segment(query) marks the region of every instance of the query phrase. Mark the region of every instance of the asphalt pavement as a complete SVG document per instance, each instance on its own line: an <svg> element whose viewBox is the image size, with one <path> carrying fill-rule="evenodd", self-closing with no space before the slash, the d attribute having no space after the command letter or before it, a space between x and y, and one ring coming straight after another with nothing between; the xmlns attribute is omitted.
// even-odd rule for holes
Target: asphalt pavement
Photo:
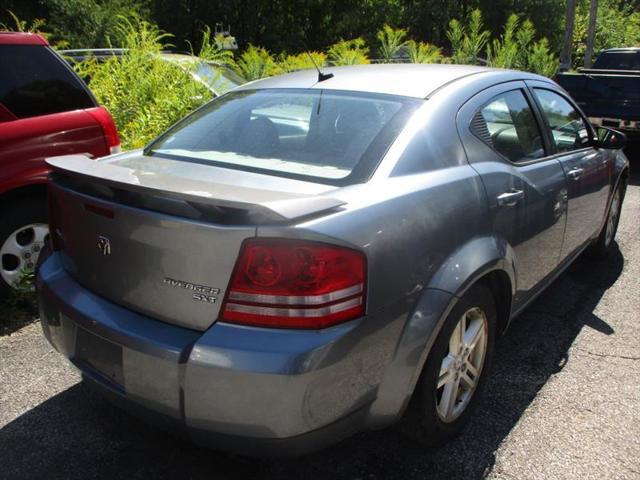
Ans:
<svg viewBox="0 0 640 480"><path fill-rule="evenodd" d="M229 479L233 478L356 479L418 478L441 479L477 478L510 479L640 479L640 175L632 175L622 214L615 252L605 261L578 260L514 322L506 335L499 340L492 370L483 399L467 429L457 440L437 450L427 450L394 429L360 434L326 450L302 458L290 460L255 460L203 449L147 425L111 406L81 383L79 375L46 343L36 322L0 337L0 478L85 478ZM631 151L632 165L640 174L640 154Z"/></svg>

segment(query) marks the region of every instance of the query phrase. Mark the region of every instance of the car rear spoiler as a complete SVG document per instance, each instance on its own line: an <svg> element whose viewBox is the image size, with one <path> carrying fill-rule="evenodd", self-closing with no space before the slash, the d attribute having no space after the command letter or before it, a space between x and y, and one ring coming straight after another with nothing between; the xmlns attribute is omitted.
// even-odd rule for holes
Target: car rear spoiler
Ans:
<svg viewBox="0 0 640 480"><path fill-rule="evenodd" d="M76 178L81 177L91 183L97 183L139 193L147 193L154 196L162 196L172 199L219 207L225 207L247 211L251 217L278 223L287 223L293 220L314 215L336 209L347 202L328 196L287 192L207 181L203 181L163 174L159 171L152 174L112 163L108 161L98 161L90 159L88 155L78 154L46 158L46 163L53 169L52 174L61 173Z"/></svg>

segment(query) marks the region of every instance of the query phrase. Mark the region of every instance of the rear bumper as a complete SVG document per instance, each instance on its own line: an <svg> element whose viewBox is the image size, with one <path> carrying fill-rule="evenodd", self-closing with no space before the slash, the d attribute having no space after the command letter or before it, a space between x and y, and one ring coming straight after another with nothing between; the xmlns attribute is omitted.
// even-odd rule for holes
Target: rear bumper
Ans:
<svg viewBox="0 0 640 480"><path fill-rule="evenodd" d="M198 443L247 454L262 455L280 454L295 455L320 448L364 428L369 421L369 413L387 364L391 361L402 327L399 321L369 317L321 331L274 330L239 326L218 322L202 332L167 324L130 311L94 295L72 279L62 267L56 253L43 261L38 274L37 285L43 331L50 343L73 363L83 374L116 402L161 426L180 431Z"/></svg>

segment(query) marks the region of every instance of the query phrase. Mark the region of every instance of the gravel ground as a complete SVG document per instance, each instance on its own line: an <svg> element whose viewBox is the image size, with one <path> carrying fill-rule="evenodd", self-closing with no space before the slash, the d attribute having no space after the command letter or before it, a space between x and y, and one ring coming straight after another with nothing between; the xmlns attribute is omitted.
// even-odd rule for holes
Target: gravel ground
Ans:
<svg viewBox="0 0 640 480"><path fill-rule="evenodd" d="M426 450L392 429L358 435L326 450L300 459L271 461L247 459L202 449L157 430L112 407L81 384L78 374L43 340L38 323L28 325L0 338L0 478L220 478L344 478L363 479L390 478L595 479L640 479L640 324L638 320L640 309L640 176L634 176L625 201L618 237L618 248L607 262L596 263L580 259L514 322L507 335L498 342L493 371L477 413L460 439L438 450ZM640 155L632 154L635 162L640 170Z"/></svg>

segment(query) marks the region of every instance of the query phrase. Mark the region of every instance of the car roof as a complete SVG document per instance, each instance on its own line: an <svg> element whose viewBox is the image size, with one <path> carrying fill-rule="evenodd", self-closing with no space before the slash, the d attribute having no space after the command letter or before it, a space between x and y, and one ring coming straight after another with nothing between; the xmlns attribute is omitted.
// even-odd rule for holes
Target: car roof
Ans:
<svg viewBox="0 0 640 480"><path fill-rule="evenodd" d="M39 34L23 32L6 32L2 31L0 34L0 45L36 45L47 46L48 44L47 40Z"/></svg>
<svg viewBox="0 0 640 480"><path fill-rule="evenodd" d="M516 72L519 78L541 78L535 75L520 72L476 66L443 64L380 64L376 65L362 65L338 67L327 67L322 69L323 73L333 73L333 77L318 83L318 72L313 69L300 71L247 83L235 90L243 90L279 88L314 88L328 90L341 90L398 95L419 98L426 98L440 88L456 80L473 75L478 75L503 72L505 77L515 77Z"/></svg>

